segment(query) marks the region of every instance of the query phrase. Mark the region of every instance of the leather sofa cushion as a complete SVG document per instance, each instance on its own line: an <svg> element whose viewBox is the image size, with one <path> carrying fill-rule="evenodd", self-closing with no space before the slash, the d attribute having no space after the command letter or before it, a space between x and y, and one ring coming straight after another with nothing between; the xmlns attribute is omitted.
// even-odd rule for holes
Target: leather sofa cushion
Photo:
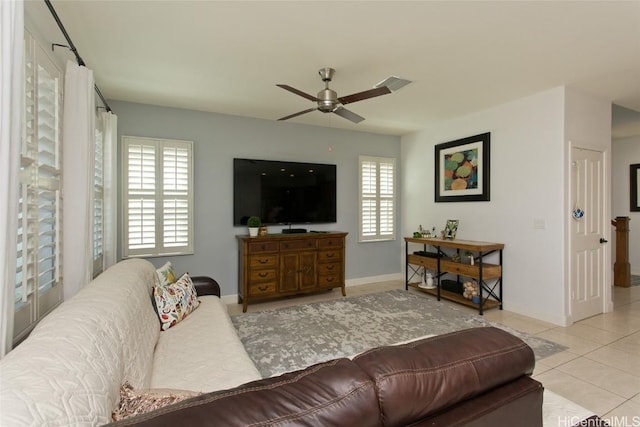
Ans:
<svg viewBox="0 0 640 427"><path fill-rule="evenodd" d="M273 425L322 426L380 426L379 410L374 385L369 378L358 366L348 359L338 359L315 365L306 369L252 382L231 390L215 392L195 397L150 413L130 418L119 422L114 425L131 425L160 427L164 426L189 425L222 427L229 426L268 426Z"/></svg>
<svg viewBox="0 0 640 427"><path fill-rule="evenodd" d="M457 402L471 398L522 376L531 374L535 364L534 354L530 347L520 339L500 329L491 327L468 329L409 343L404 345L376 348L357 356L354 360L376 383L383 423L388 426L404 426L451 406Z"/></svg>

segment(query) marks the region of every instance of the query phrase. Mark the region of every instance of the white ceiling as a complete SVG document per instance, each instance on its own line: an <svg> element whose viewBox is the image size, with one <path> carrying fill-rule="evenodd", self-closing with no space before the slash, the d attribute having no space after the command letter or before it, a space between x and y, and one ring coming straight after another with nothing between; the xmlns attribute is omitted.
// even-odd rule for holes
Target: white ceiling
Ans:
<svg viewBox="0 0 640 427"><path fill-rule="evenodd" d="M397 135L429 127L434 124L564 84L639 113L640 109L640 1L532 1L528 2L388 1L130 1L51 1L85 63L94 70L97 85L107 99L121 100L274 120L314 106L312 102L275 86L280 82L314 95L324 86L316 71L329 65L337 70L331 86L341 96L368 89L392 74L415 82L389 95L350 104L346 107L367 119L357 125L337 116L316 111L294 118L292 122ZM26 16L50 42L66 43L42 0L25 2ZM66 49L56 48L55 54L64 60L74 58Z"/></svg>

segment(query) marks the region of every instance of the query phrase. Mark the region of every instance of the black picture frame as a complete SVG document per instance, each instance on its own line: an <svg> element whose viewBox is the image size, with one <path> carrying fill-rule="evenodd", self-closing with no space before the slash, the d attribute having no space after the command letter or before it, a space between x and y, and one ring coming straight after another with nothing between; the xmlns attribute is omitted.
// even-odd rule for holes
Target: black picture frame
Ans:
<svg viewBox="0 0 640 427"><path fill-rule="evenodd" d="M455 202L490 201L490 132L472 136L444 143L435 146L435 202Z"/></svg>
<svg viewBox="0 0 640 427"><path fill-rule="evenodd" d="M640 188L640 164L630 164L630 211L635 212L640 212L640 194L639 196Z"/></svg>

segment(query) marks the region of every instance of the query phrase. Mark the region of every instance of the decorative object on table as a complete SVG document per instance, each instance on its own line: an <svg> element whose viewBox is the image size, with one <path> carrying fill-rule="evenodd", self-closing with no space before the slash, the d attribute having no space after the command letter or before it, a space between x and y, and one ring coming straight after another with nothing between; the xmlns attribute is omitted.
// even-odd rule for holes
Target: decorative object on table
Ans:
<svg viewBox="0 0 640 427"><path fill-rule="evenodd" d="M435 202L490 201L490 132L486 133L440 144L435 146Z"/></svg>
<svg viewBox="0 0 640 427"><path fill-rule="evenodd" d="M249 235L250 237L254 237L258 236L258 231L262 224L261 223L261 219L257 216L252 216L248 218L247 222L247 226L249 231Z"/></svg>
<svg viewBox="0 0 640 427"><path fill-rule="evenodd" d="M640 212L640 164L631 164L630 167L630 211L635 212Z"/></svg>
<svg viewBox="0 0 640 427"><path fill-rule="evenodd" d="M260 237L266 236L268 235L268 231L267 227L263 225L264 226L260 226L258 232L258 236L262 236Z"/></svg>
<svg viewBox="0 0 640 427"><path fill-rule="evenodd" d="M423 276L423 281L417 286L423 289L435 289L435 287L432 273L426 270L425 269Z"/></svg>
<svg viewBox="0 0 640 427"><path fill-rule="evenodd" d="M455 253L451 256L451 260L454 262L461 262L461 257L459 253Z"/></svg>
<svg viewBox="0 0 640 427"><path fill-rule="evenodd" d="M419 232L414 232L413 235L414 238L422 238L422 234L418 231Z"/></svg>
<svg viewBox="0 0 640 427"><path fill-rule="evenodd" d="M574 174L574 192L573 197L575 197L574 205L571 214L574 220L581 220L585 214L584 210L579 207L578 197L579 195L578 187L579 175L579 164L576 160L572 163Z"/></svg>
<svg viewBox="0 0 640 427"><path fill-rule="evenodd" d="M478 284L474 279L473 281L469 281L464 283L463 286L463 297L464 297L474 302L479 303L479 288ZM473 301L473 296L474 297L477 297L477 301Z"/></svg>
<svg viewBox="0 0 640 427"><path fill-rule="evenodd" d="M459 220L447 220L447 224L446 225L444 234L444 238L451 240L454 240L456 236L459 223Z"/></svg>
<svg viewBox="0 0 640 427"><path fill-rule="evenodd" d="M473 266L475 261L473 253L470 251L465 251L465 257L469 260L469 264Z"/></svg>

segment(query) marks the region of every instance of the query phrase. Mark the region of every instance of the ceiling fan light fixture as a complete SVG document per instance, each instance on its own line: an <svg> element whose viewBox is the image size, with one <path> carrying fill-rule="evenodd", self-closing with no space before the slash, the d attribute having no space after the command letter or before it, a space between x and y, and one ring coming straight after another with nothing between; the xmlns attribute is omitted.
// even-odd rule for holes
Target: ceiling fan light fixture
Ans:
<svg viewBox="0 0 640 427"><path fill-rule="evenodd" d="M412 81L394 76L391 76L375 85L374 88L384 87L385 86L389 88L393 92L394 92L413 82Z"/></svg>

